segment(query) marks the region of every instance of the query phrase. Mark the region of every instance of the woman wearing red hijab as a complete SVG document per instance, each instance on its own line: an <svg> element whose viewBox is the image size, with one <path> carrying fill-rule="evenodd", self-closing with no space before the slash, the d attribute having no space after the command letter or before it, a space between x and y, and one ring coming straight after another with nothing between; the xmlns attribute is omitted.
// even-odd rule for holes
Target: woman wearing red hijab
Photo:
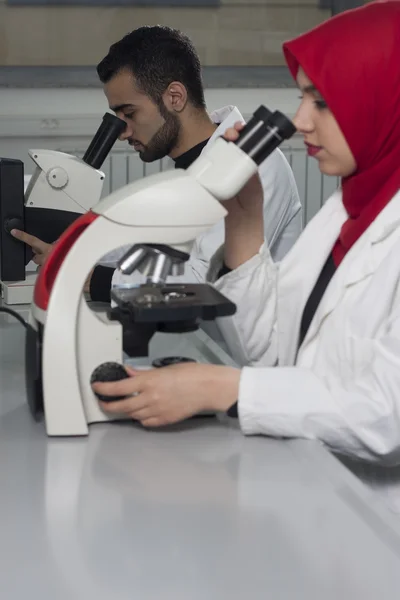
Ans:
<svg viewBox="0 0 400 600"><path fill-rule="evenodd" d="M236 400L241 429L248 434L319 439L333 451L378 463L400 465L400 2L378 2L342 14L284 45L285 58L301 92L301 101L294 123L323 173L342 177L342 188L329 199L282 262L274 265L263 241L262 201L257 180L251 182L229 206L225 246L214 260L213 274L219 273L223 263L231 270L216 282L216 286L236 303L239 310L233 319L221 319L220 326L231 349L241 364L252 365L239 370L216 366L185 364L144 373L115 384L98 384L97 391L110 395L137 394L129 399L104 406L104 410L127 413L147 426L157 426L180 420L207 408L235 413ZM229 135L233 140L238 133L232 130Z"/></svg>

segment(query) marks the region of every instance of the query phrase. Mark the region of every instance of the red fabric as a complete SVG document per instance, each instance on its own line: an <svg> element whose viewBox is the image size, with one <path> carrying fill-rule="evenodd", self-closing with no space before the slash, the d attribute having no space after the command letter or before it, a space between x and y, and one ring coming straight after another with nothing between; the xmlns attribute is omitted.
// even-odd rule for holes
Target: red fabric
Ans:
<svg viewBox="0 0 400 600"><path fill-rule="evenodd" d="M396 0L385 0L371 3L363 7L346 12L330 19L311 31L289 42L284 44L284 54L292 75L295 79L300 65L321 94L337 121L357 162L357 171L349 177L342 179L343 203L349 215L334 249L334 261L337 266L347 252L392 198L400 188L400 2Z"/></svg>

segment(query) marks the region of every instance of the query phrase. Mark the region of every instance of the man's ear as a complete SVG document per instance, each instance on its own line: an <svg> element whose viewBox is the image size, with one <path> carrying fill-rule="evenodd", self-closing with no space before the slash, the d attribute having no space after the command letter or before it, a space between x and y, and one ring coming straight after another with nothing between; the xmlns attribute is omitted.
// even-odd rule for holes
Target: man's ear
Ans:
<svg viewBox="0 0 400 600"><path fill-rule="evenodd" d="M183 111L187 104L188 100L188 96L187 91L185 87L182 83L178 82L172 82L165 91L163 95L163 100L167 110L172 111L179 113Z"/></svg>

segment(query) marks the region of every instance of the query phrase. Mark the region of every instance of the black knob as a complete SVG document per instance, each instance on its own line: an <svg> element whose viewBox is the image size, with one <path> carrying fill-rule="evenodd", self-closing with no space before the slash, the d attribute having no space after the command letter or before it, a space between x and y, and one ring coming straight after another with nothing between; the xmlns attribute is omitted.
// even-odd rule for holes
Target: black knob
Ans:
<svg viewBox="0 0 400 600"><path fill-rule="evenodd" d="M98 382L113 382L128 378L129 376L125 369L121 364L114 362L108 362L100 365L92 373L90 381L91 384ZM129 396L105 396L95 392L98 399L104 402L112 402L122 400Z"/></svg>
<svg viewBox="0 0 400 600"><path fill-rule="evenodd" d="M196 362L197 361L191 358L179 356L172 356L168 357L155 359L152 363L153 368L160 368L172 365L184 363Z"/></svg>
<svg viewBox="0 0 400 600"><path fill-rule="evenodd" d="M4 224L4 228L6 232L10 234L13 229L25 230L24 229L24 224L22 220L16 217L14 218L9 218L5 219Z"/></svg>

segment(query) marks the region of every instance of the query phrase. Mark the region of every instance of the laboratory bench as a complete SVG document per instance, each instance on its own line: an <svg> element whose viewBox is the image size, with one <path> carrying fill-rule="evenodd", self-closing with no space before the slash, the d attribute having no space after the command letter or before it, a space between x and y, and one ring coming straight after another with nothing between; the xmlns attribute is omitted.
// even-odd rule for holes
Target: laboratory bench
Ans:
<svg viewBox="0 0 400 600"><path fill-rule="evenodd" d="M160 431L147 431L132 422L91 425L88 438L48 438L43 423L32 420L26 402L24 384L24 331L21 325L0 312L0 544L1 572L0 595L3 600L111 600L332 600L394 600L400 596L400 529L398 518L387 510L349 470L317 442L276 440L259 437L244 438L234 420L200 417ZM27 307L21 307L22 315L27 316Z"/></svg>

